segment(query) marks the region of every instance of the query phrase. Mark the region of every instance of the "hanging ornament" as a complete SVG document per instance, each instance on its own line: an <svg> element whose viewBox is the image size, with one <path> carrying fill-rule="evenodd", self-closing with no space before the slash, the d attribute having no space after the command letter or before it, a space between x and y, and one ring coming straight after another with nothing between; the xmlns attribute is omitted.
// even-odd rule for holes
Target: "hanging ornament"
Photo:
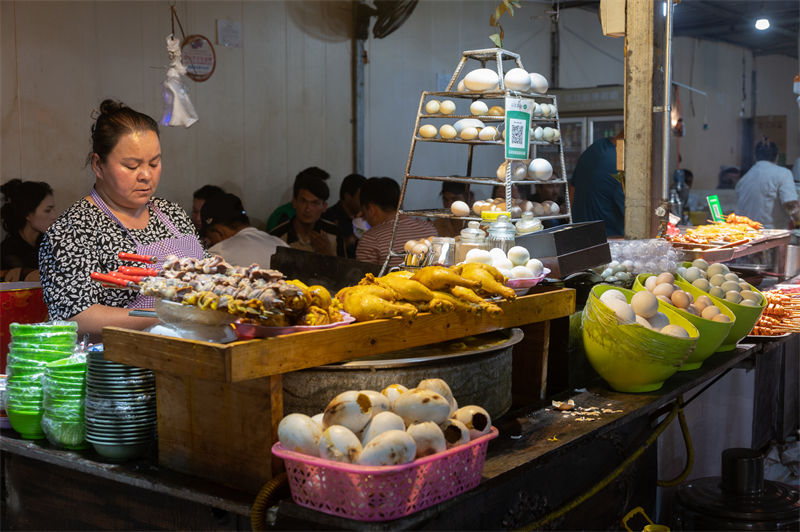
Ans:
<svg viewBox="0 0 800 532"><path fill-rule="evenodd" d="M163 112L160 124L168 126L180 126L189 127L199 119L187 92L181 76L186 74L186 69L182 63L180 41L174 37L174 23L178 16L173 5L171 11L173 27L173 33L167 36L166 41L169 60L169 66L165 80L162 84ZM183 34L183 30L178 19L179 26Z"/></svg>

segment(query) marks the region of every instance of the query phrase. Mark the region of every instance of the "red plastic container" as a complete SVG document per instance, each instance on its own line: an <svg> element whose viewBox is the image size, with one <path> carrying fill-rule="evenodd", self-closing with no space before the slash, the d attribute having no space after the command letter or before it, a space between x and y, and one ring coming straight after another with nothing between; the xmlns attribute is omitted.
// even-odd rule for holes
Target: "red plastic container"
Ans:
<svg viewBox="0 0 800 532"><path fill-rule="evenodd" d="M10 341L9 325L14 322L21 323L36 323L46 321L48 317L47 308L43 301L42 289L40 282L14 282L10 283L0 283L0 373L5 373L8 348Z"/></svg>
<svg viewBox="0 0 800 532"><path fill-rule="evenodd" d="M492 432L455 448L405 464L396 466L366 466L340 463L287 450L277 443L272 446L272 453L284 460L293 500L296 504L329 514L361 521L385 521L400 518L446 500L475 487L479 484L489 441L498 436L498 430L493 427Z"/></svg>

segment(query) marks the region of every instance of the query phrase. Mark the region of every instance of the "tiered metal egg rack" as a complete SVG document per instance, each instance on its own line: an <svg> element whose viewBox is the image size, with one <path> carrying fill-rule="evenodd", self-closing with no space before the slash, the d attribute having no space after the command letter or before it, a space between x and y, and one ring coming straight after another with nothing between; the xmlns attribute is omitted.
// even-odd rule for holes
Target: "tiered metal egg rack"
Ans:
<svg viewBox="0 0 800 532"><path fill-rule="evenodd" d="M401 214L432 218L448 218L464 220L481 220L480 215L456 216L447 209L429 209L407 210L402 208L409 182L413 180L448 181L474 185L505 186L505 205L507 212L512 210L512 185L545 184L562 184L565 212L554 215L536 216L539 220L566 219L569 224L572 219L562 143L560 139L561 130L556 95L519 92L505 88L503 62L514 61L516 67L524 68L518 54L497 48L461 52L462 56L447 86L445 91L422 91L420 99L400 196L398 212L395 220L389 254L381 270L385 272L392 257L400 257L404 255L393 252L399 218ZM459 138L446 139L440 138L424 138L419 135L420 121L424 119L457 120L468 118L477 119L485 123L503 124L506 117L486 115L426 114L425 105L429 97L444 97L469 100L499 100L504 102L507 96L521 97L552 104L556 110L555 115L547 117L531 116L531 128L547 125L558 131L558 141L535 140L530 134L529 142L531 146L529 158L537 158L539 146L557 146L560 169L547 181L524 179L514 180L512 174L512 164L507 164L505 181L501 182L495 176L472 176L474 148L478 146L504 146L504 140L466 140ZM465 175L460 177L411 174L411 169L417 142L460 144L467 146L467 161ZM488 61L495 61L499 82L499 90L482 92L453 90L468 60L478 61L483 69ZM511 221L520 220L518 216Z"/></svg>

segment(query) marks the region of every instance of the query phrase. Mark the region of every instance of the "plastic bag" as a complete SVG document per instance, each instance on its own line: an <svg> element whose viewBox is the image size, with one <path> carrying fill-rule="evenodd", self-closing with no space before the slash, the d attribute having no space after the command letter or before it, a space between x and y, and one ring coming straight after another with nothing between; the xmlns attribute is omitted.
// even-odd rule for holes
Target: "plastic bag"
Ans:
<svg viewBox="0 0 800 532"><path fill-rule="evenodd" d="M170 65L167 71L167 78L162 84L162 95L164 103L162 116L160 124L170 126L180 126L189 127L198 120L198 116L187 92L181 77L186 71L181 59L180 42L170 34L166 39Z"/></svg>

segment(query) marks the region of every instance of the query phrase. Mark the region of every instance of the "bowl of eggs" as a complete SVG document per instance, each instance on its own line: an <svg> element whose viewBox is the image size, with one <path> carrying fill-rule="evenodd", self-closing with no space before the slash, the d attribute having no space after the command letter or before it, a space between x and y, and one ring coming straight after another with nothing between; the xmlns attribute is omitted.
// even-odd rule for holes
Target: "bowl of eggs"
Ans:
<svg viewBox="0 0 800 532"><path fill-rule="evenodd" d="M518 296L526 294L530 289L541 281L550 273L549 269L544 267L542 262L535 258L531 258L528 250L521 246L512 246L507 253L500 248L494 248L490 250L472 249L467 252L464 262L479 262L491 265L507 278L506 285L513 288Z"/></svg>
<svg viewBox="0 0 800 532"><path fill-rule="evenodd" d="M684 281L678 280L669 271L658 274L639 274L633 285L634 292L648 291L694 325L700 333L696 346L679 370L685 371L699 368L705 360L717 350L728 335L736 320L735 314L725 305L715 303L709 295Z"/></svg>
<svg viewBox="0 0 800 532"><path fill-rule="evenodd" d="M647 392L661 388L664 381L676 373L694 348L699 337L699 332L695 326L663 301L646 291L636 293L630 290L609 285L600 284L593 287L582 314L582 320L584 347L590 364L613 389L622 392Z"/></svg>
<svg viewBox="0 0 800 532"><path fill-rule="evenodd" d="M767 304L766 299L761 292L734 273L724 264L720 263L708 264L704 259L696 259L687 267L686 263L678 269L678 280L687 282L707 294L717 306L723 305L732 311L737 320L718 349L720 351L728 351L734 349L739 341L749 333L760 317Z"/></svg>

